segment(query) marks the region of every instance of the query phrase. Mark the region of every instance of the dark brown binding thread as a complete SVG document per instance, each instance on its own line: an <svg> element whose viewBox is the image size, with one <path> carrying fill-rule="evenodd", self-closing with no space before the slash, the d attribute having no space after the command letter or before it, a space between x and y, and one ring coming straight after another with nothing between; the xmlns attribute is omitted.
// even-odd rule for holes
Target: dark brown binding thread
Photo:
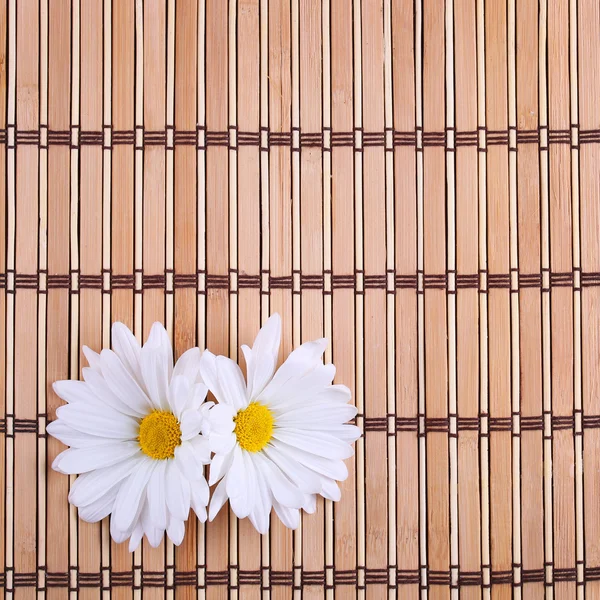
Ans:
<svg viewBox="0 0 600 600"><path fill-rule="evenodd" d="M133 586L133 582L134 580L132 571L125 571L121 572L110 570L110 585L113 587L129 587Z"/></svg>
<svg viewBox="0 0 600 600"><path fill-rule="evenodd" d="M32 289L44 294L47 289L70 289L74 294L80 289L103 289L104 275L108 275L109 287L106 291L117 289L135 289L135 273L119 274L104 269L100 274L80 274L74 271L69 274L56 274L41 270L36 273L18 273L12 272L0 273L0 289L7 289L7 294L19 289ZM392 276L393 289L412 289L422 293L418 288L418 274L398 274L391 271L385 274L367 274L357 271L352 274L334 274L329 271L315 274L293 273L300 276L300 289L323 289L326 275L331 277L331 289L355 289L359 275L363 275L364 289L388 289L388 276ZM166 289L167 275L173 274L174 288L197 288L199 275L206 275L206 288L227 288L231 286L231 275L238 272L233 269L230 274L180 273L171 271L157 274L142 273L142 289ZM486 293L493 289L511 289L511 273L489 273L482 271L478 273L454 274L457 290L478 289L480 293ZM567 287L575 289L575 272L549 272L549 288ZM448 273L423 273L423 289L448 289ZM548 291L543 285L543 273L518 273L518 288L533 288ZM261 284L261 274L238 274L238 288L259 288ZM269 276L269 287L275 289L293 289L293 275ZM600 287L600 273L590 272L581 272L581 287ZM15 275L13 289L8 289L9 274ZM41 274L46 275L46 289L41 289ZM482 287L487 281L487 288ZM74 287L77 280L78 286Z"/></svg>
<svg viewBox="0 0 600 600"><path fill-rule="evenodd" d="M141 581L142 587L164 587L166 584L166 571L142 571Z"/></svg>
<svg viewBox="0 0 600 600"><path fill-rule="evenodd" d="M515 131L517 144L539 144L542 130L546 130L548 144L572 144L571 130L551 130L544 128L529 130L491 130L483 127L476 130L455 131L452 127L442 131L424 131L420 129L402 131L391 129L383 131L363 131L361 127L351 131L332 131L328 128L313 132L304 132L298 129L291 131L270 131L267 127L257 131L238 131L234 126L228 131L213 131L200 126L194 130L181 130L170 127L173 145L196 145L200 150L210 146L221 146L233 148L232 140L235 131L238 146L261 146L261 132L266 132L268 146L293 146L293 133L297 131L300 147L315 147L325 149L323 143L325 133L330 134L331 147L356 147L357 132L362 135L363 147L385 147L386 133L390 132L393 147L406 146L417 148L417 132L421 133L423 147L447 147L448 130L454 132L456 147L477 147L479 143L479 133L485 133L486 146L504 145L509 146L509 131ZM135 145L135 130L141 131L142 146L168 145L167 130L147 130L141 126L131 130L113 130L111 126L105 126L102 131L72 129L68 130L49 130L45 125L35 130L15 130L15 145L40 145L44 133L48 144L40 147L57 146L68 146L74 148L85 145L99 145L108 149L116 145ZM600 143L600 129L579 130L579 144ZM0 131L0 143L7 144L8 140L7 129L3 127ZM105 132L110 136L111 145L105 146ZM205 145L201 145L199 132L204 134Z"/></svg>
<svg viewBox="0 0 600 600"><path fill-rule="evenodd" d="M271 571L270 576L270 582L272 586L282 586L291 587L293 584L293 575L292 571Z"/></svg>
<svg viewBox="0 0 600 600"><path fill-rule="evenodd" d="M13 589L18 588L37 588L41 590L53 588L69 588L69 573L45 572L45 588L38 588L38 573L46 570L42 567L36 572L13 572ZM229 585L229 571L210 571L206 573L206 586L198 585L197 571L174 571L174 587L194 587L201 589L212 586ZM389 569L396 569L394 564L385 568L364 568L366 584L391 586L389 582ZM102 572L83 573L76 570L76 586L73 590L102 587ZM142 587L166 588L166 571L141 571ZM483 586L483 570L478 571L458 571L458 587ZM334 570L334 586L357 586L359 568L352 570ZM133 571L119 572L109 570L110 587L133 587ZM301 588L309 586L325 586L325 571L301 571ZM545 565L552 568L555 582L576 582L577 567L557 568L551 562ZM270 571L271 587L293 587L293 571ZM396 570L396 586L420 584L419 569L411 570ZM451 571L427 570L429 586L451 586ZM491 585L515 585L512 570L491 571ZM240 570L238 581L239 585L261 586L261 571L248 571ZM521 584L544 582L544 568L537 569L522 569ZM584 568L584 582L600 581L600 566ZM6 573L0 573L0 589L6 586Z"/></svg>
<svg viewBox="0 0 600 600"><path fill-rule="evenodd" d="M261 585L261 571L259 570L254 571L248 570L240 570L238 576L238 585Z"/></svg>

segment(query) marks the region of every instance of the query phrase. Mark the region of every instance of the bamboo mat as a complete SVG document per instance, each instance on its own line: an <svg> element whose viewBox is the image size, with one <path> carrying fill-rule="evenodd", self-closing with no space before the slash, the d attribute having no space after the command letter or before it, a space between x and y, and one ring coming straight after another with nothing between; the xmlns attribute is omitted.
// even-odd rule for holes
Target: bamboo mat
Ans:
<svg viewBox="0 0 600 600"><path fill-rule="evenodd" d="M0 0L0 194L6 208L0 215L0 316L0 586L8 599L289 598L600 599L600 134L600 4L593 0L180 0ZM165 322L178 355L193 344L238 358L238 345L252 342L261 322L275 310L283 315L283 355L301 342L325 335L333 340L325 357L337 365L337 380L351 386L363 432L340 503L322 502L293 534L274 517L268 537L226 511L204 526L191 517L182 546L145 547L132 555L109 539L108 524L81 523L67 501L70 479L48 468L62 446L44 432L61 401L51 391L52 380L78 377L85 363L80 345L109 346L111 321L124 320L142 340L155 320Z"/></svg>

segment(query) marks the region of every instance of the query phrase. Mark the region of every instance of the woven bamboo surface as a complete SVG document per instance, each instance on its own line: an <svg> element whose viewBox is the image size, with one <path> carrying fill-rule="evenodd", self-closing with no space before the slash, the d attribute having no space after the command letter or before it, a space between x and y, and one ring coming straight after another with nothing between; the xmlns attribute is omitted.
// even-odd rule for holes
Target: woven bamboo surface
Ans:
<svg viewBox="0 0 600 600"><path fill-rule="evenodd" d="M0 197L0 271L0 588L13 599L274 598L600 599L600 67L600 4L593 0L173 0L0 0ZM61 402L50 389L53 380L79 377L84 362L80 345L109 346L111 321L124 320L142 340L155 319L165 323L178 354L195 344L237 358L239 344L251 342L262 321L275 310L283 317L283 351L322 335L333 339L325 357L338 365L337 380L351 386L365 437L358 441L340 503L322 502L294 534L273 517L270 535L262 537L225 510L209 525L190 518L183 546L144 547L134 554L110 541L107 523L86 525L66 503L70 480L48 468L62 446L43 432Z"/></svg>

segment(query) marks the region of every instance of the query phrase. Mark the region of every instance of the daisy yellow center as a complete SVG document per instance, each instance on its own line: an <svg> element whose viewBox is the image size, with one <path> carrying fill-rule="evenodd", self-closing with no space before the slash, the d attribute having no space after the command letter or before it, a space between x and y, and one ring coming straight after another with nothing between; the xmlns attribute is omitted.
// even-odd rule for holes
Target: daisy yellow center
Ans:
<svg viewBox="0 0 600 600"><path fill-rule="evenodd" d="M250 452L257 452L263 449L271 439L273 431L274 418L270 410L265 406L256 402L251 402L246 409L239 411L234 418L235 426L234 432L240 446L244 449Z"/></svg>
<svg viewBox="0 0 600 600"><path fill-rule="evenodd" d="M142 451L148 456L154 459L161 460L172 458L175 456L175 448L181 444L181 430L180 425L176 417L171 412L155 410L142 419L140 424L139 433L139 441Z"/></svg>

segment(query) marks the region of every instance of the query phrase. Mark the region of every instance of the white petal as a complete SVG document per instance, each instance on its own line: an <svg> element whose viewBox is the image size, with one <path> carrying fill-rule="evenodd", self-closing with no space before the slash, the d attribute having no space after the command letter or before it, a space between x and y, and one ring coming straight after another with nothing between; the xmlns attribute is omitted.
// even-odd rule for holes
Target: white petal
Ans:
<svg viewBox="0 0 600 600"><path fill-rule="evenodd" d="M46 425L46 431L64 444L73 448L82 448L103 446L113 444L114 440L108 438L93 436L76 430L71 427L62 420L58 419Z"/></svg>
<svg viewBox="0 0 600 600"><path fill-rule="evenodd" d="M320 426L320 429L326 430L330 425L341 425L352 419L357 413L356 407L348 404L333 404L317 403L319 404L301 405L291 410L287 410L279 415L275 409L277 425L282 427L295 426L299 428L304 428L305 424L309 427L317 422Z"/></svg>
<svg viewBox="0 0 600 600"><path fill-rule="evenodd" d="M191 443L185 442L175 448L175 457L174 461L185 478L191 481L203 478L203 467L201 461L197 460Z"/></svg>
<svg viewBox="0 0 600 600"><path fill-rule="evenodd" d="M254 456L255 464L260 470L270 489L273 495L274 499L285 506L292 508L300 508L304 502L303 494L291 481L286 478L279 468L269 459L257 452Z"/></svg>
<svg viewBox="0 0 600 600"><path fill-rule="evenodd" d="M249 474L243 454L244 451L237 445L233 453L233 460L226 478L226 489L229 499L231 508L238 518L244 518L248 516L253 506L253 498L249 498L249 490L250 486L249 479Z"/></svg>
<svg viewBox="0 0 600 600"><path fill-rule="evenodd" d="M233 451L226 454L215 454L210 465L210 474L209 483L211 486L221 479L226 474L230 467L233 459Z"/></svg>
<svg viewBox="0 0 600 600"><path fill-rule="evenodd" d="M156 527L152 521L147 504L146 504L142 513L141 514L141 520L144 532L152 548L157 548L163 540L165 529Z"/></svg>
<svg viewBox="0 0 600 600"><path fill-rule="evenodd" d="M259 468L255 469L256 475L257 491L255 505L249 516L250 520L257 531L262 534L266 534L269 529L269 519L272 503L271 494Z"/></svg>
<svg viewBox="0 0 600 600"><path fill-rule="evenodd" d="M273 503L273 507L282 522L287 528L291 529L295 529L299 526L300 522L299 509L289 508L278 503L280 502L275 501Z"/></svg>
<svg viewBox="0 0 600 600"><path fill-rule="evenodd" d="M103 446L100 453L96 447L82 448L78 449L72 448L65 451L58 455L54 461L52 467L60 472L67 474L79 474L88 472L97 469L113 465L132 457L140 452L139 443L128 440L127 442L115 442L114 444Z"/></svg>
<svg viewBox="0 0 600 600"><path fill-rule="evenodd" d="M211 454L210 445L208 439L204 436L196 436L196 437L184 443L190 445L194 453L194 457L197 462L202 465L210 464L211 460Z"/></svg>
<svg viewBox="0 0 600 600"><path fill-rule="evenodd" d="M248 401L246 397L246 387L242 372L238 365L232 360L223 356L216 357L216 367L220 385L225 403L233 407L236 411L243 409L248 405Z"/></svg>
<svg viewBox="0 0 600 600"><path fill-rule="evenodd" d="M177 377L181 376L187 378L191 386L199 382L200 361L201 353L199 349L196 347L188 350L182 354L175 365L173 372L173 377Z"/></svg>
<svg viewBox="0 0 600 600"><path fill-rule="evenodd" d="M226 403L217 372L216 359L217 357L206 349L202 354L200 361L200 374L206 386L215 397L219 403Z"/></svg>
<svg viewBox="0 0 600 600"><path fill-rule="evenodd" d="M329 500L335 501L339 501L341 497L341 491L339 487L335 481L329 478L324 477L322 480L322 486L321 495Z"/></svg>
<svg viewBox="0 0 600 600"><path fill-rule="evenodd" d="M148 395L156 409L165 411L170 409L169 402L169 382L170 378L168 358L166 355L166 349L161 345L150 343L150 337L148 341L141 350L140 362L142 375ZM162 342L167 343L160 337ZM158 341L154 338L154 342ZM156 338L157 334L153 337Z"/></svg>
<svg viewBox="0 0 600 600"><path fill-rule="evenodd" d="M342 460L331 460L312 454L305 452L294 447L280 442L277 445L278 450L294 460L299 462L310 469L320 474L338 481L344 481L348 475L348 471L346 466Z"/></svg>
<svg viewBox="0 0 600 600"><path fill-rule="evenodd" d="M88 362L90 368L97 372L101 374L101 365L100 354L94 351L87 346L84 345L82 348L83 353L85 357Z"/></svg>
<svg viewBox="0 0 600 600"><path fill-rule="evenodd" d="M166 470L166 497L167 507L171 515L177 519L185 521L188 516L191 502L189 485L181 473L175 461L169 461Z"/></svg>
<svg viewBox="0 0 600 600"><path fill-rule="evenodd" d="M125 367L141 386L143 383L140 365L140 354L141 348L138 341L126 325L116 321L112 326L112 346L115 352Z"/></svg>
<svg viewBox="0 0 600 600"><path fill-rule="evenodd" d="M295 485L305 493L319 493L321 489L321 479L319 475L298 462L292 460L287 456L278 451L276 443L272 443L263 450L264 454L278 466Z"/></svg>
<svg viewBox="0 0 600 600"><path fill-rule="evenodd" d="M138 527L141 515L146 506L145 497L144 496L138 506L131 524L126 530L122 530L117 527L114 517L114 512L111 517L110 524L110 530L111 536L116 543L121 543L128 539Z"/></svg>
<svg viewBox="0 0 600 600"><path fill-rule="evenodd" d="M136 468L128 478L123 482L118 493L114 508L113 517L115 528L121 531L126 531L133 525L139 513L140 506L145 502L146 488L157 462L145 457L137 463Z"/></svg>
<svg viewBox="0 0 600 600"><path fill-rule="evenodd" d="M67 403L90 402L96 401L96 398L92 391L85 382L72 380L55 381L52 386L55 393Z"/></svg>
<svg viewBox="0 0 600 600"><path fill-rule="evenodd" d="M178 546L182 543L185 532L185 528L184 521L172 518L171 517L167 533L168 536L175 546Z"/></svg>
<svg viewBox="0 0 600 600"><path fill-rule="evenodd" d="M298 448L307 452L333 460L346 459L354 455L354 449L348 444L329 434L318 431L311 431L308 433L302 430L287 428L276 428L273 433L274 438L291 446Z"/></svg>
<svg viewBox="0 0 600 600"><path fill-rule="evenodd" d="M123 440L131 440L137 438L139 431L139 425L137 421L106 406L94 402L92 403L77 403L61 406L56 411L57 417L72 428L87 434L107 438Z"/></svg>
<svg viewBox="0 0 600 600"><path fill-rule="evenodd" d="M171 341L167 332L163 325L159 322L154 322L151 328L149 336L143 348L147 347L156 349L162 353L164 361L167 367L169 381L173 372L173 358Z"/></svg>
<svg viewBox="0 0 600 600"><path fill-rule="evenodd" d="M100 403L104 404L124 414L138 418L143 418L150 409L147 399L142 406L138 405L133 401L127 401L117 396L111 389L101 373L85 366L81 371L86 382Z"/></svg>
<svg viewBox="0 0 600 600"><path fill-rule="evenodd" d="M190 409L183 411L180 421L181 435L182 442L183 441L189 440L199 435L202 428L203 422L203 418L200 412Z"/></svg>
<svg viewBox="0 0 600 600"><path fill-rule="evenodd" d="M327 340L324 338L315 341L304 343L290 354L282 366L278 369L273 378L263 391L259 398L269 401L274 398L283 391L285 387L301 378L307 373L311 371L318 365L322 364L321 358L327 345Z"/></svg>
<svg viewBox="0 0 600 600"><path fill-rule="evenodd" d="M140 414L146 414L154 407L148 397L114 352L104 349L101 354L103 374L106 382L111 391L123 402L135 409Z"/></svg>
<svg viewBox="0 0 600 600"><path fill-rule="evenodd" d="M168 401L172 411L179 421L181 418L182 413L187 407L189 399L191 395L191 385L189 381L186 377L174 375L171 380L168 391Z"/></svg>
<svg viewBox="0 0 600 600"><path fill-rule="evenodd" d="M118 488L114 487L105 492L104 494L89 504L78 509L79 518L89 523L95 523L101 520L107 516L112 512L114 506L114 502L118 492Z"/></svg>
<svg viewBox="0 0 600 600"><path fill-rule="evenodd" d="M214 491L210 502L209 515L209 521L213 521L216 516L222 507L225 503L227 499L226 485L226 481L224 478L217 486Z"/></svg>
<svg viewBox="0 0 600 600"><path fill-rule="evenodd" d="M148 482L147 489L147 498L148 516L154 527L165 530L167 526L168 518L166 500L166 471L167 461L163 460L158 460Z"/></svg>
<svg viewBox="0 0 600 600"><path fill-rule="evenodd" d="M210 434L209 439L210 448L214 452L218 454L226 454L230 452L236 445L236 436L232 433L228 434Z"/></svg>
<svg viewBox="0 0 600 600"><path fill-rule="evenodd" d="M266 322L259 332L251 349L246 346L242 346L242 350L246 359L248 380L247 393L247 399L257 398L272 377L277 363L281 334L281 319L278 313L274 313Z"/></svg>
<svg viewBox="0 0 600 600"><path fill-rule="evenodd" d="M135 528L133 530L130 538L128 550L131 553L135 552L139 546L142 540L144 533L144 531L141 519L139 519L136 524Z"/></svg>
<svg viewBox="0 0 600 600"><path fill-rule="evenodd" d="M302 508L306 513L313 514L316 510L316 494L305 494L305 501Z"/></svg>
<svg viewBox="0 0 600 600"><path fill-rule="evenodd" d="M210 407L215 403L211 402L205 402L207 395L208 391L208 387L203 383L197 383L192 386L192 392L191 396L188 400L188 404L187 408L198 410L211 408Z"/></svg>
<svg viewBox="0 0 600 600"><path fill-rule="evenodd" d="M68 498L70 503L78 507L86 506L97 500L127 477L135 467L137 460L131 459L112 466L96 470L79 476L71 487Z"/></svg>
<svg viewBox="0 0 600 600"><path fill-rule="evenodd" d="M195 481L190 481L191 499L192 508L199 518L203 515L205 521L206 519L206 507L209 501L210 493L209 487L205 479L202 478Z"/></svg>
<svg viewBox="0 0 600 600"><path fill-rule="evenodd" d="M324 401L328 398L321 398L320 394L334 386L330 385L335 375L336 368L332 364L324 365L318 362L313 368L302 376L290 382L290 384L284 387L270 397L269 401L270 407L283 408L293 407L298 404L303 404L317 397Z"/></svg>
<svg viewBox="0 0 600 600"><path fill-rule="evenodd" d="M235 428L234 418L237 412L230 406L226 404L217 404L208 411L206 417L209 423L209 430L211 433L226 434L233 432Z"/></svg>

